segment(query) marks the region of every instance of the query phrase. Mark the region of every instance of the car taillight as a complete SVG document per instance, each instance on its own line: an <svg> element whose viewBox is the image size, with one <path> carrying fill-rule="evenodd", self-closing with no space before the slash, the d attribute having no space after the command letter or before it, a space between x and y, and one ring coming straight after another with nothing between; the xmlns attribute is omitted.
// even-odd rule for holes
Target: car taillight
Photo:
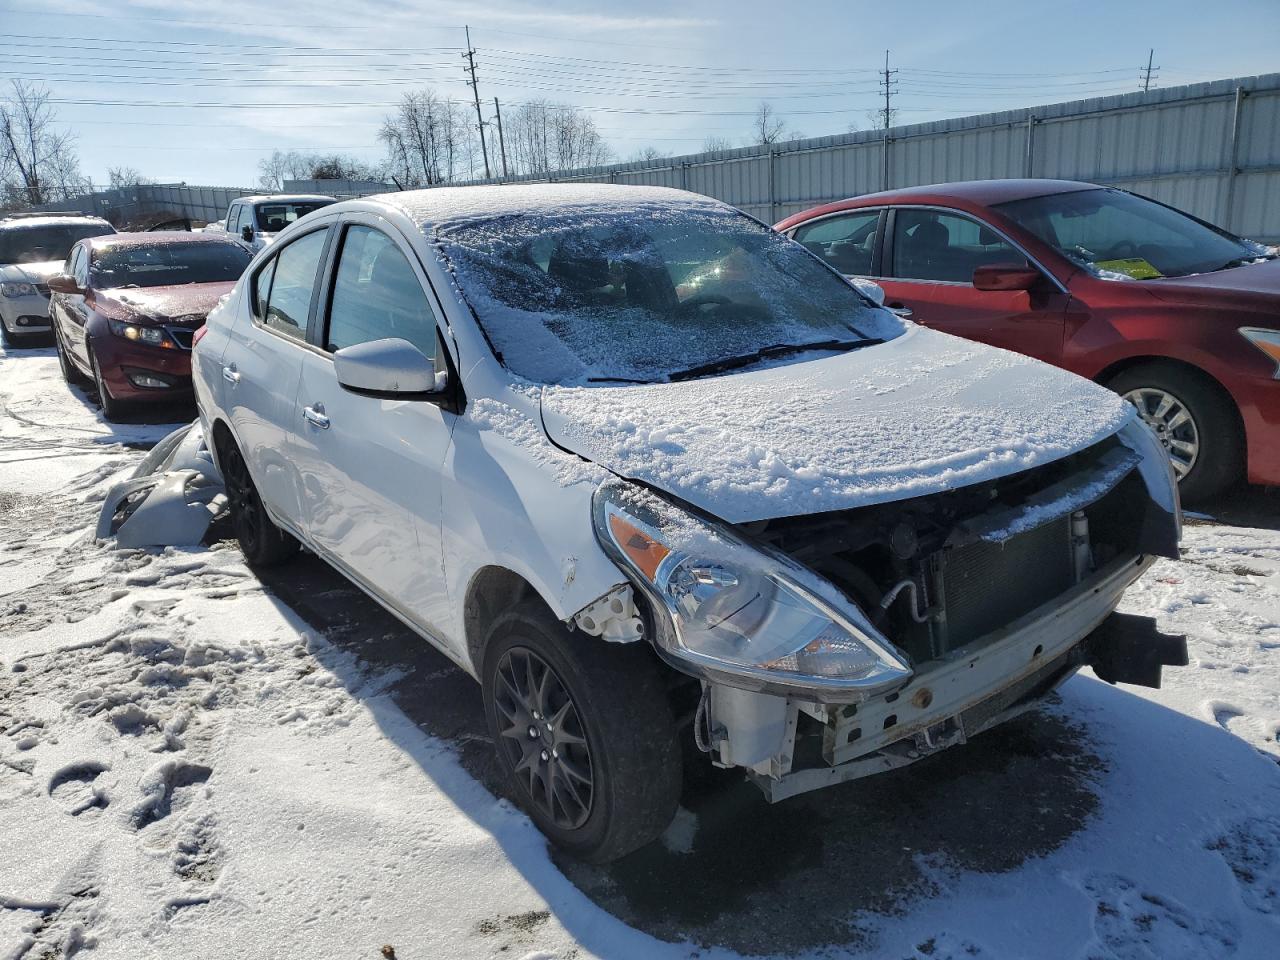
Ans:
<svg viewBox="0 0 1280 960"><path fill-rule="evenodd" d="M207 324L202 324L194 333L192 343L193 350L208 331Z"/></svg>

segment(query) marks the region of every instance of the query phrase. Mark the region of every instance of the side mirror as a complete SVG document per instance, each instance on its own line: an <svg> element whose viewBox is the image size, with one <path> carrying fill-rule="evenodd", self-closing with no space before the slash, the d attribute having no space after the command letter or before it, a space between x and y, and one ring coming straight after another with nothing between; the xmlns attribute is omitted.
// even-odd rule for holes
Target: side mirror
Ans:
<svg viewBox="0 0 1280 960"><path fill-rule="evenodd" d="M241 231L241 236L244 241L248 242L252 242L254 238L254 228L250 225L245 225Z"/></svg>
<svg viewBox="0 0 1280 960"><path fill-rule="evenodd" d="M83 294L84 290L79 286L73 276L66 274L58 274L49 278L47 284L50 291L53 292L67 294Z"/></svg>
<svg viewBox="0 0 1280 960"><path fill-rule="evenodd" d="M358 394L385 399L429 399L443 393L448 387L447 373L437 374L434 362L408 341L398 338L388 338L355 345L338 350L333 356L337 380L343 388Z"/></svg>
<svg viewBox="0 0 1280 960"><path fill-rule="evenodd" d="M1028 291L1038 286L1042 280L1042 273L1034 267L1015 264L991 264L978 267L974 270L973 285L976 289L984 291Z"/></svg>
<svg viewBox="0 0 1280 960"><path fill-rule="evenodd" d="M883 307L885 302L885 292L882 286L873 280L860 277L851 277L850 282L857 290L872 300L879 306Z"/></svg>

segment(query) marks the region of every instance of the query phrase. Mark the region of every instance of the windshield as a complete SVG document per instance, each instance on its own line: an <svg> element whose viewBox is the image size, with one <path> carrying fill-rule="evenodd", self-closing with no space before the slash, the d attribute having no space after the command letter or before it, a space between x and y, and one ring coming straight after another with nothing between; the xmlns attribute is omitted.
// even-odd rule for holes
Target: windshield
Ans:
<svg viewBox="0 0 1280 960"><path fill-rule="evenodd" d="M1169 207L1116 189L1099 189L1055 194L1000 204L993 207L1094 275L1110 279L1148 279L1183 276L1235 267L1271 255L1265 246L1217 230Z"/></svg>
<svg viewBox="0 0 1280 960"><path fill-rule="evenodd" d="M309 201L305 202L286 202L263 204L256 207L257 230L274 233L281 231L302 217L329 204L334 201Z"/></svg>
<svg viewBox="0 0 1280 960"><path fill-rule="evenodd" d="M0 264L42 262L46 261L65 260L74 244L81 239L116 233L109 224L88 222L81 224L71 224L9 227L0 230Z"/></svg>
<svg viewBox="0 0 1280 960"><path fill-rule="evenodd" d="M844 280L801 247L736 212L711 208L697 210L657 206L620 212L575 212L513 216L441 227L436 238L489 341L510 371L535 382L564 384L608 380L660 382L687 370L783 345L893 338L905 328L895 316L870 304Z"/></svg>
<svg viewBox="0 0 1280 960"><path fill-rule="evenodd" d="M131 286L146 287L226 281L236 281L250 261L252 255L239 244L207 242L195 243L165 243L148 246L134 245L109 248L97 254L91 269L91 286L100 289Z"/></svg>

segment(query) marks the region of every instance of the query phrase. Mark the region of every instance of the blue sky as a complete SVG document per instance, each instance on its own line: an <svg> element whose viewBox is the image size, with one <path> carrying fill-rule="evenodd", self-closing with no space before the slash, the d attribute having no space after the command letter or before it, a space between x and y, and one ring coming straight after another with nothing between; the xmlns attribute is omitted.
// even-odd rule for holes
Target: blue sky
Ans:
<svg viewBox="0 0 1280 960"><path fill-rule="evenodd" d="M1280 70L1280 20L1277 0L1047 3L855 2L588 2L584 0L495 0L481 4L424 0L272 0L0 0L0 81L18 77L43 83L57 100L58 119L77 133L84 172L101 181L110 165L128 165L161 182L250 186L256 181L258 160L273 149L338 150L372 161L382 156L375 136L380 121L403 91L428 86L459 102L471 95L462 74L463 25L470 24L482 95L508 105L541 97L587 107L620 160L649 145L669 154L696 152L708 135L742 141L756 103L768 99L789 129L812 137L872 125L866 114L878 106L877 75L887 46L896 75L900 123L1137 90L1139 69L1154 46L1160 86Z"/></svg>

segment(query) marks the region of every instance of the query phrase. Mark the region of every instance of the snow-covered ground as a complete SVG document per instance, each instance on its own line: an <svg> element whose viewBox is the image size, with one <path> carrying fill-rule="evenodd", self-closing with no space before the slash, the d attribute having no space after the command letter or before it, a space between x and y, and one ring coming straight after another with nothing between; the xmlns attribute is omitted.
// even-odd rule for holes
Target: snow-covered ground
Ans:
<svg viewBox="0 0 1280 960"><path fill-rule="evenodd" d="M171 425L104 425L88 398L62 384L51 349L0 353L0 958L370 957L429 958L724 958L752 954L933 958L1275 958L1280 956L1280 531L1199 523L1187 526L1183 563L1160 562L1129 594L1124 609L1157 615L1162 629L1189 634L1192 666L1167 671L1163 691L1109 687L1086 673L1068 682L1058 706L905 771L769 807L733 783L693 789L665 842L604 870L556 863L530 822L477 779L487 747L474 710L439 718L449 698L474 692L440 656L386 654L415 647L332 574L296 585L292 606L257 581L231 543L190 550L116 552L90 539L97 503L112 478Z"/></svg>

